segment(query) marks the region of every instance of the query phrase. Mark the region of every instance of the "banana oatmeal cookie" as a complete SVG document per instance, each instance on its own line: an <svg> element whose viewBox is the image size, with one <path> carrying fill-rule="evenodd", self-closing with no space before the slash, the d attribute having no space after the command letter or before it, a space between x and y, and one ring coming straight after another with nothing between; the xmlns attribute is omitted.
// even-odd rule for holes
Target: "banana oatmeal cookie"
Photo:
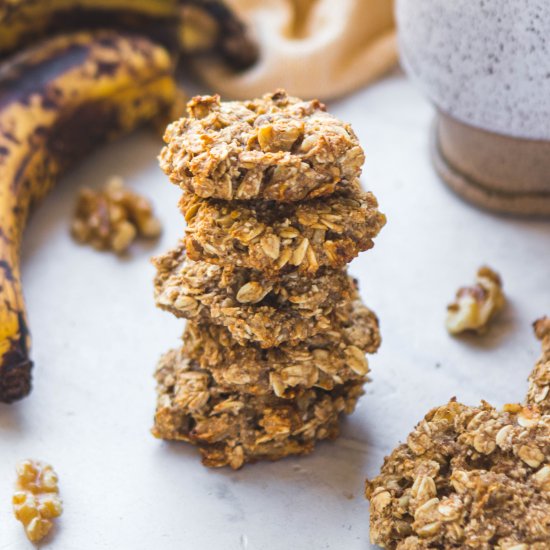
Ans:
<svg viewBox="0 0 550 550"><path fill-rule="evenodd" d="M357 400L363 392L362 386L365 380L357 380L338 387L330 393L319 389L302 390L290 401L271 396L257 396L223 391L214 382L208 372L200 369L180 351L172 350L162 357L156 372L158 400L153 433L158 438L191 442L199 447L205 465L212 467L230 466L235 469L240 468L245 463L262 459L275 460L289 455L306 454L312 451L317 440L336 438L339 430L339 417L341 413L350 414L354 409Z"/></svg>
<svg viewBox="0 0 550 550"><path fill-rule="evenodd" d="M284 273L296 271L302 275L312 276L322 267L338 269L343 267L360 253L373 247L373 241L385 223L386 217L378 211L376 198L370 193L361 192L357 184L353 190L314 200L285 204L262 201L240 202L229 202L183 196L180 204L188 224L186 230L185 243L189 258L224 265L233 265L259 270L267 277L275 278Z"/></svg>
<svg viewBox="0 0 550 550"><path fill-rule="evenodd" d="M340 413L352 413L370 369L365 354L375 352L381 342L377 317L360 302L357 284L348 274L344 265L370 247L386 221L373 194L361 191L359 180L364 154L350 126L329 115L318 101L302 101L281 91L245 102L221 102L219 96L198 96L188 103L188 116L168 126L159 163L172 182L184 189L179 205L187 223L183 240L174 250L156 258L155 297L157 306L188 320L181 347L162 356L156 372L158 400L153 433L157 438L187 441L199 447L205 466L239 468L245 463L311 452L317 440L337 437Z"/></svg>
<svg viewBox="0 0 550 550"><path fill-rule="evenodd" d="M459 548L481 550L523 548L544 550L550 543L550 415L542 416L535 407L507 406L501 413L485 402L478 407L471 407L452 401L446 405L433 409L408 437L407 443L400 446L386 459L380 475L366 485L366 494L371 502L371 541L384 548L401 550L430 548L445 549Z"/></svg>
<svg viewBox="0 0 550 550"><path fill-rule="evenodd" d="M550 417L548 413L550 400L546 391L550 326L547 318L534 324L538 335L543 340L543 355L531 376L531 387L525 405L515 404L505 405L501 412L484 401L479 407L470 407L452 400L446 405L431 410L402 444L386 458L380 474L366 485L366 495L371 503L371 541L383 548L401 550L425 549L528 550L544 550L550 548Z"/></svg>
<svg viewBox="0 0 550 550"><path fill-rule="evenodd" d="M316 278L306 279L293 272L276 281L265 281L260 272L239 268L218 266L201 261L197 262L186 258L185 249L181 243L178 247L154 260L157 270L155 281L155 292L157 305L179 317L226 326L241 345L254 340L264 347L270 347L286 342L295 343L315 334L329 329L336 313L350 303L357 295L355 283L344 270L322 270ZM344 310L343 316L349 316L348 309Z"/></svg>
<svg viewBox="0 0 550 550"><path fill-rule="evenodd" d="M542 354L531 374L529 378L529 388L526 400L530 403L538 406L540 410L546 414L550 414L550 317L544 317L534 323L534 328L536 336L542 343Z"/></svg>
<svg viewBox="0 0 550 550"><path fill-rule="evenodd" d="M254 100L241 102L221 102L219 96L197 96L188 103L188 118L182 118L168 126L164 138L166 145L160 154L160 165L173 183L177 184L188 193L227 200L260 199L287 202L327 195L345 187L359 176L364 159L364 153L350 125L342 122L325 111L325 106L317 100L305 101L288 96L283 90Z"/></svg>
<svg viewBox="0 0 550 550"><path fill-rule="evenodd" d="M335 386L353 380L363 379L369 370L365 353L375 353L380 345L380 336L377 317L357 300L353 305L353 313L340 325L336 324L328 330L294 346L287 344L264 350L256 345L240 346L226 328L213 325L198 325L189 321L183 336L183 352L202 368L210 372L218 385L230 390L259 395L274 393L279 397L292 399L300 389L316 387L331 391Z"/></svg>

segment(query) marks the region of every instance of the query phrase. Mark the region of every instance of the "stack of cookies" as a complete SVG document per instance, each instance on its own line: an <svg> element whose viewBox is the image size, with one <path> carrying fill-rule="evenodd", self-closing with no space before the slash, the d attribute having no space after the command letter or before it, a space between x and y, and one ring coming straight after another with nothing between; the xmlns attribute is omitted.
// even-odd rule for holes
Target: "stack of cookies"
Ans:
<svg viewBox="0 0 550 550"><path fill-rule="evenodd" d="M345 266L361 251L369 249L386 220L372 194L361 192L358 179L365 156L351 127L330 115L319 101L303 101L280 91L257 100L221 103L218 96L195 97L188 105L188 116L169 125L159 163L170 179L185 191L179 205L188 225L183 239L175 249L156 259L155 293L157 306L188 320L181 347L164 355L157 368L158 400L153 433L159 438L187 441L199 446L205 465L240 467L246 462L311 452L316 440L336 437L341 413L352 412L366 380L368 364L364 354L376 352L380 342L377 317L360 302L356 282L348 276Z"/></svg>

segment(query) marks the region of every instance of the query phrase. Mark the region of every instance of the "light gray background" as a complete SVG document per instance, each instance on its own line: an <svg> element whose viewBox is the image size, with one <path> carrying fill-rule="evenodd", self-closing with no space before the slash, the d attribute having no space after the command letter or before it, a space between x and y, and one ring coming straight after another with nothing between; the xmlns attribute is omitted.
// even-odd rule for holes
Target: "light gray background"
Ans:
<svg viewBox="0 0 550 550"><path fill-rule="evenodd" d="M14 406L0 406L0 550L33 548L12 516L10 500L16 461L30 456L50 461L58 471L66 510L48 547L53 550L181 550L210 550L367 549L368 545L368 506L362 495L365 476L377 473L383 458L430 408L454 396L473 405L483 398L497 405L523 398L528 374L540 350L529 324L550 310L550 223L502 219L479 211L460 201L439 182L428 161L428 145L432 108L401 74L397 74L330 107L335 114L352 122L367 152L363 183L376 194L389 221L373 248L350 266L359 278L364 299L380 315L383 340L381 350L371 361L373 379L353 416L343 423L342 435L336 442L320 444L312 456L246 466L238 472L204 469L193 446L158 442L149 433L154 407L153 367L160 354L177 344L183 322L153 307L150 256L171 247L184 227L176 205L179 193L160 172L155 159L160 144L151 133L135 135L92 156L57 187L33 217L24 242L23 277L33 337L33 354L36 364L33 394ZM127 261L74 244L67 232L78 186L99 186L112 174L122 175L133 188L151 197L166 229L160 242L152 248L138 246ZM459 285L470 282L482 261L501 272L511 304L486 339L451 339L444 330L445 307Z"/></svg>

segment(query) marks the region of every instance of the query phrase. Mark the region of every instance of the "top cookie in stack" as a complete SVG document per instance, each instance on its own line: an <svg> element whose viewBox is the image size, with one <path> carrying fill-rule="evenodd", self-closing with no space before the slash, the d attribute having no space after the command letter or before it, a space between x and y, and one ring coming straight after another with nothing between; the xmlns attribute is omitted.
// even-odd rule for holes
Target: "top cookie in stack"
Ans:
<svg viewBox="0 0 550 550"><path fill-rule="evenodd" d="M188 105L189 116L169 125L165 137L167 144L160 155L160 164L171 180L185 191L180 205L188 223L185 241L187 253L191 259L226 265L240 266L258 270L271 279L295 270L307 275L314 275L320 267L341 268L359 253L372 247L374 238L385 223L385 218L377 209L377 202L372 194L361 192L358 180L364 160L364 153L351 127L326 112L324 105L316 100L305 102L280 91L253 101L221 103L218 96L196 97Z"/></svg>
<svg viewBox="0 0 550 550"><path fill-rule="evenodd" d="M344 266L360 252L369 249L385 221L374 196L361 190L358 179L365 156L351 127L327 113L319 101L303 101L279 91L259 99L242 102L221 102L218 96L195 97L188 105L188 115L167 128L160 164L171 180L184 190L180 206L188 225L183 240L175 249L156 259L155 295L158 306L188 320L183 347L163 356L157 371L159 397L154 432L159 438L187 440L199 446L206 465L240 467L244 462L310 452L316 440L337 436L339 414L352 412L369 372L365 354L375 352L380 342L377 317L361 303L355 282L348 276Z"/></svg>
<svg viewBox="0 0 550 550"><path fill-rule="evenodd" d="M351 127L326 112L324 105L317 100L305 101L290 97L282 90L255 100L240 102L221 102L219 96L198 96L188 103L188 117L176 121L167 128L165 139L167 145L161 153L160 164L172 182L178 185L185 191L203 198L215 198L227 200L243 200L258 199L291 202L329 195L340 189L345 189L360 176L364 153Z"/></svg>

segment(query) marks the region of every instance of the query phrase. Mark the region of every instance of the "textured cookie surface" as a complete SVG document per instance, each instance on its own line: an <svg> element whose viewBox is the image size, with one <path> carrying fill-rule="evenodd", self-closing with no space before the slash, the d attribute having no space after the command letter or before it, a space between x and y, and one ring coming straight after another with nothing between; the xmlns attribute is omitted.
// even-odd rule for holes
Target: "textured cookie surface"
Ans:
<svg viewBox="0 0 550 550"><path fill-rule="evenodd" d="M351 127L326 112L324 106L316 100L306 101L291 97L282 91L255 100L240 102L221 102L218 96L197 96L188 105L188 116L169 125L164 136L166 144L160 155L160 165L172 181L188 192L203 197L213 197L227 200L260 199L283 201L294 201L326 195L343 188L360 175L364 154Z"/></svg>
<svg viewBox="0 0 550 550"><path fill-rule="evenodd" d="M541 414L536 406L508 405L500 412L486 403L472 408L451 400L447 405L431 410L407 438L385 461L379 476L367 483L366 494L371 503L371 541L384 548L404 550L436 548L441 549L463 548L483 550L513 548L542 550L550 546L550 416Z"/></svg>
<svg viewBox="0 0 550 550"><path fill-rule="evenodd" d="M293 399L299 389L317 387L330 391L336 386L352 380L364 379L369 370L365 353L375 353L381 343L377 317L357 300L352 306L354 311L341 325L337 324L326 331L294 346L286 344L265 350L256 345L240 346L226 328L213 325L198 325L189 321L183 337L183 349L185 354L202 368L210 372L219 386L235 391L260 395L274 393L279 397Z"/></svg>
<svg viewBox="0 0 550 550"><path fill-rule="evenodd" d="M241 268L219 266L202 261L196 262L185 257L185 248L181 246L155 259L157 274L155 281L155 292L157 305L179 316L199 322L207 322L227 327L235 339L242 344L249 342L257 342L263 347L271 347L285 342L296 343L322 331L329 330L332 322L338 322L337 313L346 318L350 313L349 305L357 294L354 281L342 270L323 270L315 278L307 279L291 273L276 281L266 281L260 272Z"/></svg>
<svg viewBox="0 0 550 550"><path fill-rule="evenodd" d="M199 447L205 465L213 467L229 466L239 469L244 463L264 459L275 460L290 455L311 453L316 441L337 436L340 413L351 413L362 390L363 380L354 381L338 387L330 393L322 390L311 389L302 391L291 401L271 396L253 396L221 391L207 372L200 369L180 351L173 350L162 357L156 373L158 398L153 435L163 439L187 441Z"/></svg>
<svg viewBox="0 0 550 550"><path fill-rule="evenodd" d="M284 273L296 271L303 275L312 276L322 267L342 268L362 251L372 248L374 239L386 222L385 216L379 212L377 202L373 194L360 192L357 181L353 190L299 203L276 203L263 201L241 202L230 202L184 196L180 203L188 224L186 231L185 244L190 258L223 265L233 265L255 269L263 272L266 277L275 278Z"/></svg>
<svg viewBox="0 0 550 550"><path fill-rule="evenodd" d="M527 397L527 402L537 406L542 413L550 414L550 317L544 317L534 323L535 334L542 344L542 354L539 359L529 377L529 387Z"/></svg>

